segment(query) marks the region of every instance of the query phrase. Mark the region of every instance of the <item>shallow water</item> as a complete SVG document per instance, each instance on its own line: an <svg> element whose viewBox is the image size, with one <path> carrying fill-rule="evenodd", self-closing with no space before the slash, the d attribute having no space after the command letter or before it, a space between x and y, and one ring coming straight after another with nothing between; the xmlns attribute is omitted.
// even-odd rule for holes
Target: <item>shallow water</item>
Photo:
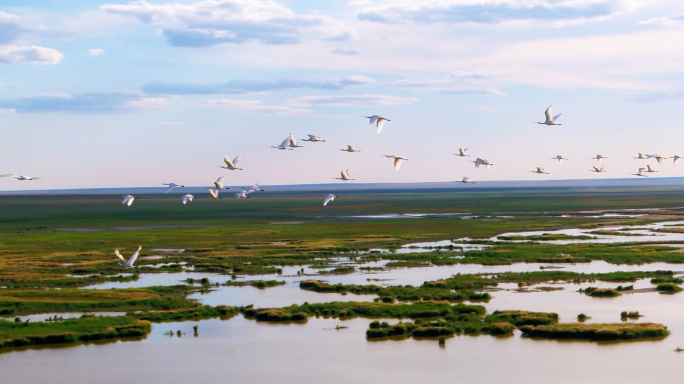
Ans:
<svg viewBox="0 0 684 384"><path fill-rule="evenodd" d="M136 382L168 384L194 382L223 382L228 376L231 383L279 383L302 382L348 383L352 382L433 383L595 383L608 384L677 382L682 372L681 355L672 351L678 346L684 345L684 295L633 294L611 299L593 298L571 291L579 286L570 284L564 291L531 293L497 292L487 309L504 308L558 311L562 321L571 321L581 311L592 317L591 321L619 322L619 311L638 310L645 315L640 321L663 322L673 333L665 340L616 343L574 342L535 340L520 337L518 331L514 336L502 338L487 336L459 336L448 339L444 348L438 346L436 340L366 341L365 335L370 319L337 320L312 318L305 324L276 324L258 323L239 316L229 320L211 320L154 324L151 335L140 341L77 345L69 348L21 350L0 355L4 382L34 384L77 382L120 383L135 378ZM192 325L199 325L199 336L193 337ZM185 334L180 338L174 335L178 329ZM339 323L348 329L333 330ZM173 337L164 334L173 331Z"/></svg>

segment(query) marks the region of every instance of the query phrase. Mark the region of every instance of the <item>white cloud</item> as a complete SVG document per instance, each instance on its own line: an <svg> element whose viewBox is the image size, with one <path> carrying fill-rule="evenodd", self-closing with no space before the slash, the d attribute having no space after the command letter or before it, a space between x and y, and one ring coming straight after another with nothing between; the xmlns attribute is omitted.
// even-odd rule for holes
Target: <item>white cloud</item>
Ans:
<svg viewBox="0 0 684 384"><path fill-rule="evenodd" d="M353 32L336 19L315 13L305 14L298 14L286 7L271 0L207 0L184 4L176 3L154 4L144 1L132 2L126 5L108 4L100 6L100 10L109 13L134 17L144 23L163 26L163 33L171 45L189 47L208 46L225 43L234 43L259 42L267 44L296 44L304 40L341 40L349 38Z"/></svg>
<svg viewBox="0 0 684 384"><path fill-rule="evenodd" d="M353 49L347 49L337 48L332 50L329 52L335 54L348 55L356 55L359 53L355 50Z"/></svg>
<svg viewBox="0 0 684 384"><path fill-rule="evenodd" d="M656 17L641 21L640 20L639 24L649 25L647 24L657 24L662 25L668 27L679 27L684 25L684 13L676 15L665 17Z"/></svg>
<svg viewBox="0 0 684 384"><path fill-rule="evenodd" d="M88 55L93 56L99 56L105 53L103 49L89 49L87 52Z"/></svg>
<svg viewBox="0 0 684 384"><path fill-rule="evenodd" d="M334 96L305 96L296 98L288 101L288 104L296 106L379 106L402 105L411 104L418 101L418 99L395 96L367 94L362 95Z"/></svg>
<svg viewBox="0 0 684 384"><path fill-rule="evenodd" d="M0 108L12 109L19 113L73 112L80 113L108 113L118 111L158 108L164 105L166 99L149 97L139 92L120 91L118 92L94 93L88 93L72 95L68 94L45 94L17 99L4 100L0 100Z"/></svg>
<svg viewBox="0 0 684 384"><path fill-rule="evenodd" d="M5 45L0 47L0 64L59 64L65 56L56 50L49 48L37 46L17 46Z"/></svg>
<svg viewBox="0 0 684 384"><path fill-rule="evenodd" d="M313 111L302 108L295 108L287 106L265 105L260 101L256 100L241 100L219 99L206 99L198 102L198 105L205 106L224 106L232 110L237 111L259 113L297 115L302 115L311 113Z"/></svg>
<svg viewBox="0 0 684 384"><path fill-rule="evenodd" d="M559 25L581 22L591 20L605 20L615 15L624 13L635 9L640 3L632 0L444 0L417 1L402 0L380 0L367 2L359 7L357 17L361 20L390 24L411 22L419 24L430 24L434 23L451 24L484 24L488 25L501 24L540 23Z"/></svg>
<svg viewBox="0 0 684 384"><path fill-rule="evenodd" d="M501 95L505 94L497 89L483 84L483 80L487 79L488 77L477 72L455 71L442 78L436 79L420 80L404 79L388 83L388 85L399 87L410 88L428 91L434 91L444 93L465 93L480 94Z"/></svg>

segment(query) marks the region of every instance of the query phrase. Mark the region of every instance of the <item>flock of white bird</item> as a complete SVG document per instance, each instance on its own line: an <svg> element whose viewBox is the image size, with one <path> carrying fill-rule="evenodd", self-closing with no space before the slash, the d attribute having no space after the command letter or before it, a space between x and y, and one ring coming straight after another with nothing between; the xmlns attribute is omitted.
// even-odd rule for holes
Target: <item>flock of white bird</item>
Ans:
<svg viewBox="0 0 684 384"><path fill-rule="evenodd" d="M279 145L269 147L280 150L292 150L303 147L291 132ZM229 188L224 186L225 177L221 175L208 190L210 197L214 199L219 199L219 192ZM244 170L238 167L242 156L239 154L231 160L227 155L223 160L224 164L218 167L231 171ZM127 268L133 268L133 264L139 256L142 246L126 261L117 248L114 253L119 260L119 264ZM550 105L545 112L545 121L536 123L549 126L562 125L557 122L561 114L554 116ZM377 133L381 133L385 123L391 120L378 115L367 116L370 124L375 124ZM240 191L232 194L237 198L248 198L251 193L263 191L257 183L251 187L244 188ZM667 158L656 154L644 154L640 153L634 159L646 160L654 159L661 164ZM394 170L399 170L403 162L410 159L394 155L381 155L389 159L393 159ZM483 166L488 171L494 164L485 159L478 157L473 162L476 170ZM656 171L649 164L644 168L639 168L637 173L631 173L631 175L642 177L649 177L644 173L655 173ZM15 174L5 174L0 177L12 177L21 181L27 181L40 179L40 177L33 177ZM340 177L334 178L343 181L351 181L356 179L350 178L350 169L340 171ZM184 188L184 185L173 183L163 183L167 188L164 193L169 193L178 188ZM315 143L325 141L319 136L308 134L308 138L300 140ZM123 197L122 205L131 206L136 198L132 195L127 195ZM181 203L185 205L194 200L194 195L186 194L181 197ZM471 156L467 152L468 148L461 147L455 155L462 158ZM337 197L333 194L327 194L322 202L325 207ZM351 153L362 152L348 144L346 149L339 150ZM541 167L537 167L530 173L541 174L550 174ZM592 166L591 172L601 173L607 171L602 167ZM550 159L557 160L561 166L567 159L560 155ZM464 177L457 183L474 184L469 177ZM608 158L598 154L592 158L601 164L603 159ZM676 155L671 157L675 166L681 157Z"/></svg>

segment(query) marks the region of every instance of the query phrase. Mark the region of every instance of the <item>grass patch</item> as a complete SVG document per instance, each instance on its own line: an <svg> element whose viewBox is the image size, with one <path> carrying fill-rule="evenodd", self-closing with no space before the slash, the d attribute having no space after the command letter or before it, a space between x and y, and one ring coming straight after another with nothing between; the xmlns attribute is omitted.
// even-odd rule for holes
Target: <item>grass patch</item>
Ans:
<svg viewBox="0 0 684 384"><path fill-rule="evenodd" d="M638 339L663 337L668 335L668 330L664 325L653 323L627 323L605 324L564 323L560 324L533 326L529 325L520 328L524 335L538 338L557 339L582 339L599 341L602 340L633 340Z"/></svg>

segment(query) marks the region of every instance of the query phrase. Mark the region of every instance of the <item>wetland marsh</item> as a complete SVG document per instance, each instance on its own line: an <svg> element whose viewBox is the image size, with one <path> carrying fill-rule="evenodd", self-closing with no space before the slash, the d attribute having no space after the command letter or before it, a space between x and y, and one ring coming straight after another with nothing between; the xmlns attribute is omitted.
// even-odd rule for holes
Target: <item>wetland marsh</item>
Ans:
<svg viewBox="0 0 684 384"><path fill-rule="evenodd" d="M433 382L663 382L676 376L680 356L672 351L684 344L684 294L678 294L684 273L684 210L679 209L684 193L674 188L642 188L596 189L507 189L357 192L338 193L339 204L321 209L317 192L270 193L248 200L195 200L192 211L180 209L168 196L147 195L145 203L124 211L106 195L60 196L0 196L0 342L0 369L15 383L83 382L96 373L105 382L120 382L132 374L149 383L174 383L230 377L232 382L324 381L334 383L354 381ZM112 249L132 250L144 246L134 270L117 266ZM585 294L599 291L617 292L607 296ZM28 368L35 363L46 368L39 372ZM447 338L441 347L437 336ZM269 370L255 368L268 363ZM620 314L639 312L639 317Z"/></svg>

